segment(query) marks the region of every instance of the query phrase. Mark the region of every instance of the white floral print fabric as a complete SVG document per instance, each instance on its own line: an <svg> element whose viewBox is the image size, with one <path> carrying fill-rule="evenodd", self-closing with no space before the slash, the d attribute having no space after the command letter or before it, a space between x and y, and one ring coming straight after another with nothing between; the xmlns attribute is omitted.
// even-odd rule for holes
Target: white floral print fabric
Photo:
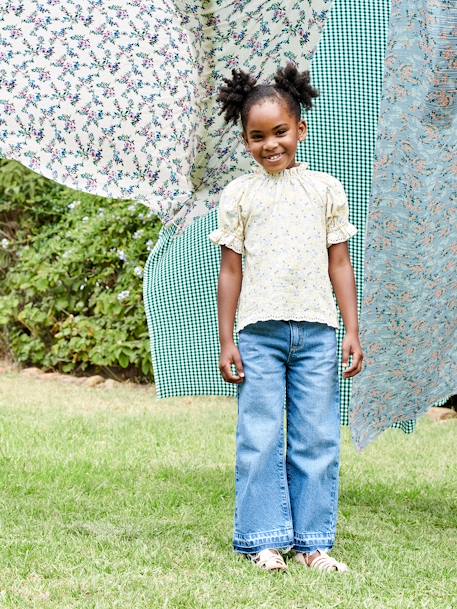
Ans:
<svg viewBox="0 0 457 609"><path fill-rule="evenodd" d="M204 0L188 2L181 0L133 0L115 4L96 0L39 0L32 2L5 0L0 8L0 156L15 159L41 174L73 188L109 197L132 199L145 203L167 224L177 224L183 228L217 205L218 193L230 180L247 170L249 163L236 129L225 126L216 106L216 91L232 68L241 67L266 80L288 59L298 61L305 68L315 48L332 0Z"/></svg>
<svg viewBox="0 0 457 609"><path fill-rule="evenodd" d="M222 192L219 209L219 228L208 236L215 245L224 245L245 256L245 265L238 314L238 330L252 323L268 320L288 320L320 322L338 328L338 317L328 273L328 246L346 241L358 231L348 220L349 208L343 186L337 179L323 172L310 171L304 163L276 174L270 174L261 168L234 180Z"/></svg>

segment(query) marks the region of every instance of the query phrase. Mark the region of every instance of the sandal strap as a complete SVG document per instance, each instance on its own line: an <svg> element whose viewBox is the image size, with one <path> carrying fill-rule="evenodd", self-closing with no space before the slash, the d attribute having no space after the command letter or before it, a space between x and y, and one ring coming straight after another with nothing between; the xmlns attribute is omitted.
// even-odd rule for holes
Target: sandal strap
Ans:
<svg viewBox="0 0 457 609"><path fill-rule="evenodd" d="M278 550L272 549L265 549L257 554L250 556L251 560L258 566L263 569L268 570L286 570L287 567L282 556Z"/></svg>
<svg viewBox="0 0 457 609"><path fill-rule="evenodd" d="M348 571L348 567L343 563L337 561L326 553L322 551L318 550L318 556L313 559L309 565L310 568L326 572L333 571L337 571L344 572Z"/></svg>

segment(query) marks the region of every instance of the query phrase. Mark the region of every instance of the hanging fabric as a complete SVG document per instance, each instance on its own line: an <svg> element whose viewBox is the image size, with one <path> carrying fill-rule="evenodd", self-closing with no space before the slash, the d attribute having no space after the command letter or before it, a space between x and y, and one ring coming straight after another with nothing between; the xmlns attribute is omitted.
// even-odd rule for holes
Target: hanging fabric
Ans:
<svg viewBox="0 0 457 609"><path fill-rule="evenodd" d="M5 0L0 13L0 156L17 160L46 177L76 189L108 197L137 200L151 208L166 225L184 228L216 206L219 192L233 177L249 168L251 163L236 129L226 126L216 104L217 90L233 67L241 67L267 80L286 59L307 62L315 49L332 0L203 0L199 2L180 0L132 0L127 3L115 4L91 0L60 0L26 3Z"/></svg>
<svg viewBox="0 0 457 609"><path fill-rule="evenodd" d="M366 243L365 285L362 312L362 343L365 349L366 369L354 382L353 402L350 418L354 440L359 447L364 447L390 425L423 415L433 404L442 402L457 392L457 250L456 237L457 215L457 121L456 117L457 65L457 4L451 0L394 0L393 5L377 144L375 172Z"/></svg>
<svg viewBox="0 0 457 609"><path fill-rule="evenodd" d="M356 274L359 298L362 294L365 227L371 186L375 143L391 0L367 1L352 3L335 0L330 15L311 63L312 80L321 93L313 109L306 118L309 125L309 136L299 151L299 160L308 162L312 169L331 173L342 181L349 196L352 221L360 230L350 243L352 259ZM181 237L173 239L174 229L163 229L159 243L146 264L144 297L152 344L156 384L159 397L190 395L236 395L236 387L223 382L218 369L219 343L217 332L217 283L220 259L219 252L210 243L206 235L217 227L217 212L212 212L207 216L194 222ZM341 421L347 425L351 383L340 376L341 390ZM399 426L406 432L414 430L414 421L406 421ZM344 334L339 331L339 346Z"/></svg>

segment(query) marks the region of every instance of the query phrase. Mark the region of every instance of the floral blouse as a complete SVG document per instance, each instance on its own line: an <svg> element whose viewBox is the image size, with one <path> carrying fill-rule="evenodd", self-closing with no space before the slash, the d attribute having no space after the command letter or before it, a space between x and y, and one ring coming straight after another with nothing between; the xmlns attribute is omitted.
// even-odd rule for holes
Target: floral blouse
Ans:
<svg viewBox="0 0 457 609"><path fill-rule="evenodd" d="M272 175L259 166L256 172L243 175L230 182L221 194L219 209L219 228L208 236L215 245L223 245L244 256L245 261L238 313L238 330L258 321L275 320L289 320L319 322L338 328L337 312L328 272L328 246L346 241L358 231L348 220L348 202L343 186L335 177L323 172L309 171L307 163Z"/></svg>

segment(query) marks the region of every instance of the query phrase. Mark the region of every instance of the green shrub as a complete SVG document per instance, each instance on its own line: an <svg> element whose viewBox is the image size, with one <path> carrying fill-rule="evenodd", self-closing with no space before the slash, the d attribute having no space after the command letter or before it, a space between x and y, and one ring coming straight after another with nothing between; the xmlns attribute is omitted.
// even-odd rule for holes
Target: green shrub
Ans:
<svg viewBox="0 0 457 609"><path fill-rule="evenodd" d="M2 239L28 241L38 232L43 225L57 222L67 211L65 203L59 198L67 189L63 186L44 177L32 171L15 161L0 159L0 228Z"/></svg>
<svg viewBox="0 0 457 609"><path fill-rule="evenodd" d="M122 369L138 379L151 379L152 374L147 327L142 302L142 270L148 254L157 238L160 227L158 219L143 205L132 202L107 199L70 190L38 176L20 166L14 179L9 175L5 178L5 161L0 167L0 229L3 233L0 263L0 324L3 346L18 362L66 372L101 371L108 369L115 373ZM25 175L27 179L21 184L14 183Z"/></svg>

